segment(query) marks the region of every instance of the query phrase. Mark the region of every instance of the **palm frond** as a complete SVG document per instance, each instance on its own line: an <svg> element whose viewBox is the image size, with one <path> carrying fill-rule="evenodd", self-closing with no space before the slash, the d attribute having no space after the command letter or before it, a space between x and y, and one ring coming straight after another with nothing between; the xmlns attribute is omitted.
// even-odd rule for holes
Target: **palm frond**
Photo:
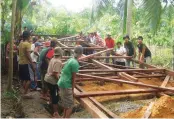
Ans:
<svg viewBox="0 0 174 119"><path fill-rule="evenodd" d="M158 27L159 27L162 13L162 8L161 1L159 0L143 0L143 6L145 10L147 13L145 16L146 19L149 24L150 22L151 31L152 29L153 34L156 34Z"/></svg>

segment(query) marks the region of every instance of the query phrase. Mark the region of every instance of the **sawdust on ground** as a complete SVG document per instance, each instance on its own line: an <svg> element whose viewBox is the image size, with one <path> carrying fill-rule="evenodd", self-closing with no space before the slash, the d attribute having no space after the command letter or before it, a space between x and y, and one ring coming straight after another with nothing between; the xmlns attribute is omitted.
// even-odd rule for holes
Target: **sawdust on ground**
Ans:
<svg viewBox="0 0 174 119"><path fill-rule="evenodd" d="M174 98L173 98L169 96L165 95L166 96L163 96L156 101L155 102L151 110L151 114L149 118L174 118ZM142 107L136 110L121 114L121 117L124 118L142 118L147 108L147 106L143 106L145 107Z"/></svg>
<svg viewBox="0 0 174 119"><path fill-rule="evenodd" d="M97 83L97 81L92 82L90 81L86 81L82 87L84 90L84 91L88 92L103 91L112 91L121 90L142 89L148 89L144 87L137 86L126 84L124 84L121 86L115 83L107 82L102 86ZM117 99L124 97L128 97L131 96L131 97L135 96L139 96L149 94L149 93L144 94L140 93L142 94L128 94L120 95L104 96L98 96L94 98L99 101L100 102L101 102ZM162 83L164 81L157 78L152 78L154 79L139 79L139 82L141 82L145 84L155 85L156 86L160 86ZM170 87L172 87L174 84L174 82L169 82L168 85Z"/></svg>

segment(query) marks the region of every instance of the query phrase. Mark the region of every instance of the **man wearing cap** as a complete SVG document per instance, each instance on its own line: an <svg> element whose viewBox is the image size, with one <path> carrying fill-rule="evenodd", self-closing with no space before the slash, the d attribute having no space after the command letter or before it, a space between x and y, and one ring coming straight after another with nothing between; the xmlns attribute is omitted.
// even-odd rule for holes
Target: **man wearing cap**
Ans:
<svg viewBox="0 0 174 119"><path fill-rule="evenodd" d="M70 114L71 115L74 102L73 99L73 93L75 84L75 80L76 74L77 73L79 69L79 65L78 60L82 55L83 54L83 50L82 46L78 45L80 46L76 46L74 50L74 57L69 59L65 64L62 70L60 78L58 82L59 90L60 88L60 93L62 104L64 108L63 118L70 118Z"/></svg>
<svg viewBox="0 0 174 119"><path fill-rule="evenodd" d="M124 43L124 48L125 46L127 56L130 56L134 58L136 57L136 51L131 41L130 40L129 36L127 35L123 37ZM128 58L127 61L127 66L131 67L130 66L130 62L131 62ZM132 60L132 64L134 68L135 66L135 64Z"/></svg>
<svg viewBox="0 0 174 119"><path fill-rule="evenodd" d="M23 34L23 43L22 41L19 45L19 77L23 82L24 93L23 94L28 97L28 95L27 95L30 84L30 80L32 79L32 75L30 75L34 73L32 72L35 72L34 64L33 63L30 55L31 49L31 44L29 43L30 37L30 32L26 31L24 31Z"/></svg>
<svg viewBox="0 0 174 119"><path fill-rule="evenodd" d="M143 38L144 37L140 36L138 38L138 45L137 46L139 51L138 58L138 59L140 63L140 68L144 68L144 67L141 63L145 62L146 63L150 64L151 62L151 53L147 46L143 43Z"/></svg>
<svg viewBox="0 0 174 119"><path fill-rule="evenodd" d="M52 40L51 40L50 44L50 48L49 46L46 50L42 50L41 55L43 52L43 56L41 57L40 58L40 63L41 61L40 66L41 75L42 87L42 91L43 95L41 97L42 99L47 100L48 100L47 94L48 90L46 85L45 84L44 79L48 66L49 62L54 55L54 49L56 46L56 40L54 39Z"/></svg>
<svg viewBox="0 0 174 119"><path fill-rule="evenodd" d="M40 54L39 53L42 45L43 44L39 42L35 42L35 44L33 45L35 45L34 49L31 54L31 58L34 65L35 71L36 69L36 74L40 73L39 72L37 65L39 56ZM34 79L31 79L31 89L36 89L37 87L37 79L38 79L37 75L35 75L33 74Z"/></svg>
<svg viewBox="0 0 174 119"><path fill-rule="evenodd" d="M60 118L59 114L57 108L58 110L58 105L57 105L59 100L58 89L57 82L59 78L63 64L62 63L61 58L63 54L63 52L61 48L60 47L56 47L54 50L54 57L50 60L46 75L45 76L44 81L45 81L50 93L51 103L52 104L54 113L53 112L53 117L58 118Z"/></svg>
<svg viewBox="0 0 174 119"><path fill-rule="evenodd" d="M106 37L105 42L106 48L114 48L115 44L113 39L112 39L110 34L107 34L107 39ZM106 56L114 55L116 54L112 51L108 51L106 54ZM107 58L106 61L106 63L109 63L109 58ZM114 65L114 59L112 57L112 62Z"/></svg>

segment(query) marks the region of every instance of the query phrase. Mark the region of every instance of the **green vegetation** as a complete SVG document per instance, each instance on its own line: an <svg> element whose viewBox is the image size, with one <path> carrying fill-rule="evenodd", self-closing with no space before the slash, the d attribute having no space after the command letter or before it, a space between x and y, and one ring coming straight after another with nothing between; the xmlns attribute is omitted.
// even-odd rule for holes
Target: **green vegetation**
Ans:
<svg viewBox="0 0 174 119"><path fill-rule="evenodd" d="M52 7L52 4L47 0L18 0L17 6L19 15L21 11L21 17L17 19L19 23L15 28L19 30L15 32L17 33L21 32L21 28L26 26L36 34L56 34L62 36L78 34L81 30L84 33L98 31L103 38L105 37L107 32L111 33L112 37L116 39L116 41L122 41L122 36L129 32L125 29L131 28L131 34L132 38L135 38L141 34L144 38L145 43L149 46L155 46L166 47L170 48L164 52L169 55L172 54L172 45L174 44L172 40L172 32L174 24L174 6L172 0L131 0L132 2L131 4L126 0L94 0L91 9L85 9L76 13L67 10L63 7L57 8ZM1 21L2 43L7 43L10 38L11 14L12 5L12 0L2 0L1 7L2 8ZM171 67L172 56L164 57L163 56L163 51L161 55L157 54L153 58L153 62L155 65L159 65L163 64L163 66L167 65L166 62L169 63L169 67ZM131 25L126 26L130 18L132 20ZM21 26L19 26L20 21L21 19ZM130 9L131 11L131 17L130 14ZM136 40L133 41L136 42Z"/></svg>

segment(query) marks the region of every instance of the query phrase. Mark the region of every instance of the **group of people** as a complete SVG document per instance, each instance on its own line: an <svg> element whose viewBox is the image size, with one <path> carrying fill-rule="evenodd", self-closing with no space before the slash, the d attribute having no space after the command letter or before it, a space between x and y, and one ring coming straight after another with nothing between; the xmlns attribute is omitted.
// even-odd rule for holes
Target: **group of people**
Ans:
<svg viewBox="0 0 174 119"><path fill-rule="evenodd" d="M41 98L46 100L49 101L49 102L52 107L54 114L53 112L53 117L60 117L59 113L58 112L58 102L60 102L64 109L63 116L62 118L69 118L72 112L73 104L74 103L73 98L74 81L77 73L79 69L79 65L78 60L81 56L83 54L83 50L82 46L78 45L74 48L74 53L73 57L66 61L66 63L62 63L61 59L63 55L63 50L59 47L57 47L57 43L56 39L51 39L51 41L47 41L44 43L39 42L37 38L38 37L33 37L31 43L31 39L30 32L28 31L24 31L22 35L22 39L23 38L18 47L19 55L18 64L19 62L19 78L22 80L23 84L23 97L26 98L31 98L32 96L30 92L29 94L29 88L36 89L37 87L37 81L40 77L41 78L42 86L42 93Z"/></svg>
<svg viewBox="0 0 174 119"><path fill-rule="evenodd" d="M64 64L61 59L64 51L59 47L57 47L57 42L55 38L47 40L49 41L41 42L40 37L31 37L31 32L25 29L22 35L18 46L15 51L18 52L19 76L22 81L22 85L24 90L23 93L23 97L27 98L31 97L29 90L33 90L37 89L38 85L37 84L38 80L41 80L42 91L41 98L45 100L49 101L49 103L52 107L53 111L53 117L60 117L58 110L58 102L60 102L64 109L63 118L69 118L72 112L73 104L73 93L75 82L76 74L78 71L80 66L79 65L78 60L84 52L83 50L84 44L77 44L74 49L74 53L73 57L67 60ZM104 41L96 32L93 33L89 33L87 37L83 37L87 42L102 47L109 48L113 48L115 49L106 53L106 56L114 55L119 56L130 56L134 58L136 57L136 50L134 46L130 40L129 36L127 35L123 37L124 45L120 42L115 42L109 33ZM143 37L139 35L138 40L138 46L139 53L138 58L140 62L150 63L151 57L151 52L143 42ZM112 58L112 62L117 65L130 66L130 59L125 60L124 58L119 58L115 60ZM109 63L109 58L107 58L105 63ZM88 54L92 54L94 50L93 51ZM82 35L80 33L80 38ZM116 43L116 50L115 48Z"/></svg>
<svg viewBox="0 0 174 119"><path fill-rule="evenodd" d="M123 38L124 42L123 44L120 42L114 42L116 41L112 38L110 34L107 34L107 36L104 41L96 31L92 33L88 33L87 37L83 37L81 38L85 40L89 43L91 43L98 46L107 48L111 48L115 49L112 51L108 51L106 54L106 56L111 56L109 55L116 56L129 56L133 58L136 58L136 48L132 42L131 41L129 35L125 35ZM140 63L140 68L144 68L145 67L141 64L144 62L150 64L151 62L151 53L149 49L143 42L143 37L141 36L140 35L137 39L138 45L137 44L138 52L138 59ZM112 58L112 63L114 64L126 66L130 67L130 66L132 62L132 66L135 67L135 63L129 59L121 58L116 59ZM109 58L106 58L106 63L109 63ZM82 36L82 33L79 35ZM83 47L83 44L82 45Z"/></svg>

